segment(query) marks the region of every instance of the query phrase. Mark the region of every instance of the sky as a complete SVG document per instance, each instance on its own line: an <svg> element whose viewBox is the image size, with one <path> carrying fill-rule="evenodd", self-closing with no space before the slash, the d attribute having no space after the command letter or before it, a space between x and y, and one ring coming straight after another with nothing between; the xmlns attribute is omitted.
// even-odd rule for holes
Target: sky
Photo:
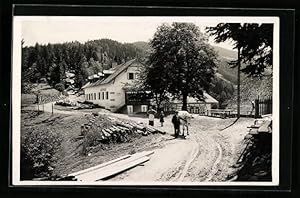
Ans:
<svg viewBox="0 0 300 198"><path fill-rule="evenodd" d="M123 43L129 43L139 41L144 41L148 42L153 36L156 31L157 27L163 23L182 22L191 22L199 26L201 32L204 32L206 26L214 26L218 23L211 20L206 20L202 17L127 17L27 17L22 22L22 37L25 41L24 46L32 46L36 43L42 44L55 43L60 43L74 41L85 42L89 40L93 40L105 38L111 39ZM218 44L213 41L213 38L210 38L208 43L228 49L232 49L232 42L227 42Z"/></svg>

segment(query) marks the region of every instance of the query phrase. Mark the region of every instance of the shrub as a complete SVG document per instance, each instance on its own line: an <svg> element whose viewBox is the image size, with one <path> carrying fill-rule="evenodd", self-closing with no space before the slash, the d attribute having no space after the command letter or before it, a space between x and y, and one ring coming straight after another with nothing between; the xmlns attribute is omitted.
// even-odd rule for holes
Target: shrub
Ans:
<svg viewBox="0 0 300 198"><path fill-rule="evenodd" d="M56 160L54 156L56 152L60 149L60 147L62 140L59 134L49 130L31 130L33 131L28 131L23 134L22 133L21 156L21 179L23 180L30 179L38 177L46 177L48 178L52 176L53 168L52 164Z"/></svg>
<svg viewBox="0 0 300 198"><path fill-rule="evenodd" d="M65 88L64 84L60 83L56 83L58 84L55 84L54 88L59 91L61 92L64 91Z"/></svg>

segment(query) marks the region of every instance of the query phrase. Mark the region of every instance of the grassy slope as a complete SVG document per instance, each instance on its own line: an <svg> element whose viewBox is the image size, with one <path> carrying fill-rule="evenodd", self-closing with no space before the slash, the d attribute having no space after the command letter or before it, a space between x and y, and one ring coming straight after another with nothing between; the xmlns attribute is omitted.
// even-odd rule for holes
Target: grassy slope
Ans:
<svg viewBox="0 0 300 198"><path fill-rule="evenodd" d="M22 111L21 117L22 121L21 128L21 135L25 133L29 133L32 131L37 131L46 130L50 132L54 131L62 136L63 142L61 149L56 154L57 162L53 164L54 166L54 173L61 176L100 164L101 163L114 159L124 155L144 150L151 149L158 146L164 136L158 134L154 134L147 136L138 135L137 137L133 137L129 142L117 144L100 144L92 149L90 157L82 154L82 140L75 140L75 138L79 136L81 132L81 125L88 122L92 117L91 113L73 114L75 115L57 114L51 115L51 113L44 113L37 115L35 111ZM96 119L95 124L105 127L112 124L111 120L107 119L107 117L99 115Z"/></svg>
<svg viewBox="0 0 300 198"><path fill-rule="evenodd" d="M247 77L245 74L241 73L241 99L242 109L251 109L251 101L256 99L259 95L260 98L272 97L272 76L270 75L261 78L257 78ZM228 62L232 60L236 60L238 54L234 51L225 49L220 47L214 46L215 49L218 53L220 57L220 64L218 69L218 73L222 75L223 78L231 82L237 86L237 68L230 68ZM237 97L235 93L235 96L228 101L229 107L235 107ZM271 73L268 70L267 73Z"/></svg>
<svg viewBox="0 0 300 198"><path fill-rule="evenodd" d="M241 82L241 99L242 109L247 109L247 110L251 109L251 101L252 101L258 98L258 97L262 99L264 98L271 97L272 95L273 80L272 76L267 76L260 78L244 77ZM228 101L229 106L235 106L237 98L236 94L233 95L235 96Z"/></svg>
<svg viewBox="0 0 300 198"><path fill-rule="evenodd" d="M220 63L218 69L218 73L225 79L229 81L235 85L237 85L237 68L231 68L231 66L227 63L230 61L222 57L220 57Z"/></svg>
<svg viewBox="0 0 300 198"><path fill-rule="evenodd" d="M34 104L37 102L37 92L40 91L39 95L43 97L56 96L60 95L60 92L49 85L45 83L26 83L26 85L28 88L26 91L26 93L22 93L21 96L21 106L23 107Z"/></svg>

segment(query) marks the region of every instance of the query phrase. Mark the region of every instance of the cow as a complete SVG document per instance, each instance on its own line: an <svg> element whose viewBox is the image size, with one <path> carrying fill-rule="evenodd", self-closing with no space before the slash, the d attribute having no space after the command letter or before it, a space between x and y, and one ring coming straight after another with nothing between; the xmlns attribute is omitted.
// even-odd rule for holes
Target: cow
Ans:
<svg viewBox="0 0 300 198"><path fill-rule="evenodd" d="M180 120L180 125L182 125L182 134L184 137L185 129L187 131L187 135L189 135L189 132L188 125L190 125L190 122L193 117L191 114L186 111L178 111L178 116Z"/></svg>

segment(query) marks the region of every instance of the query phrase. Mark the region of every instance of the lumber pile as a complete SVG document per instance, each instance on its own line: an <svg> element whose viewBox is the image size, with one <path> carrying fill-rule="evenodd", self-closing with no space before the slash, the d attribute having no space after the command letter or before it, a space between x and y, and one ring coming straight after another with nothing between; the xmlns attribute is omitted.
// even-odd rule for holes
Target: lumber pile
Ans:
<svg viewBox="0 0 300 198"><path fill-rule="evenodd" d="M249 128L249 134L254 135L258 134L259 133L272 133L272 120L271 116L267 116L269 117L265 117L261 119L257 119L255 120L253 125L246 127Z"/></svg>
<svg viewBox="0 0 300 198"><path fill-rule="evenodd" d="M144 163L149 160L150 160L150 157L148 157L154 153L153 151L143 151L145 152L141 152L130 155L126 155L108 162L86 169L73 173L69 174L68 177L75 177L76 180L79 181L91 182L105 180L132 168Z"/></svg>
<svg viewBox="0 0 300 198"><path fill-rule="evenodd" d="M248 127L250 132L245 136L244 142L246 146L237 161L235 167L239 167L236 174L236 181L271 181L272 177L271 175L272 157L272 118L266 117L262 119L257 119L252 126Z"/></svg>
<svg viewBox="0 0 300 198"><path fill-rule="evenodd" d="M131 137L140 136L138 135L146 136L157 133L165 134L166 132L159 130L156 128L149 126L145 126L141 124L136 123L132 121L122 120L111 120L113 124L107 126L103 126L97 125L95 123L98 115L93 115L93 117L89 119L89 122L82 125L81 126L81 133L77 138L77 139L81 139L86 137L87 135L91 134L91 130L92 132L97 134L94 136L96 136L95 141L99 143L118 143L127 142Z"/></svg>

